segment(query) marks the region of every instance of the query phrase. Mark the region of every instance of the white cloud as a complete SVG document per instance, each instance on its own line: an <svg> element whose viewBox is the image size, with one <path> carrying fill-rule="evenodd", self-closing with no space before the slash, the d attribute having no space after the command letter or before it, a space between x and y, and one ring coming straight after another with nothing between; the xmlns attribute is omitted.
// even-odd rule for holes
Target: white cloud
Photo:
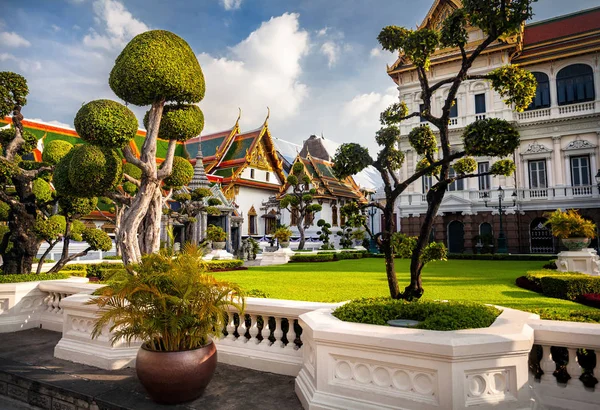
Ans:
<svg viewBox="0 0 600 410"><path fill-rule="evenodd" d="M372 57L377 57L381 55L382 53L380 49L376 47L372 49L371 48L370 55Z"/></svg>
<svg viewBox="0 0 600 410"><path fill-rule="evenodd" d="M233 10L241 8L242 0L219 0L221 4L225 9L226 10Z"/></svg>
<svg viewBox="0 0 600 410"><path fill-rule="evenodd" d="M19 47L27 47L31 46L31 43L16 33L14 32L0 32L0 44L5 46L14 48Z"/></svg>
<svg viewBox="0 0 600 410"><path fill-rule="evenodd" d="M136 35L148 30L148 26L139 20L135 19L129 11L124 6L121 2L114 0L95 0L93 4L93 8L96 20L100 25L104 26L105 34L100 34L95 29L90 29L90 33L85 36L83 40L84 45L89 47L110 50L122 48L128 41Z"/></svg>
<svg viewBox="0 0 600 410"><path fill-rule="evenodd" d="M287 13L263 23L259 28L238 44L230 48L226 56L218 58L205 53L197 55L205 75L207 86L206 99L200 104L205 114L208 132L230 128L237 114L237 107L242 107L242 120L245 129L257 126L265 119L267 105L271 108L271 120L282 121L297 114L300 106L308 94L308 86L299 80L302 73L301 60L309 51L309 37L307 32L299 28L298 15Z"/></svg>
<svg viewBox="0 0 600 410"><path fill-rule="evenodd" d="M398 99L397 92L395 87L391 87L384 93L380 93L374 92L357 95L351 100L346 103L343 108L343 118L347 121L351 121L361 127L370 127L377 122L380 113L387 107Z"/></svg>
<svg viewBox="0 0 600 410"><path fill-rule="evenodd" d="M61 31L61 27L55 24L52 24L51 27L54 32L57 32Z"/></svg>
<svg viewBox="0 0 600 410"><path fill-rule="evenodd" d="M31 73L42 70L42 64L38 61L18 58L11 54L7 53L0 53L0 61L6 62L12 61L18 67L20 71L27 73Z"/></svg>
<svg viewBox="0 0 600 410"><path fill-rule="evenodd" d="M329 27L325 27L317 31L317 36L320 37L324 36L326 35L328 30L329 30Z"/></svg>
<svg viewBox="0 0 600 410"><path fill-rule="evenodd" d="M328 65L331 69L336 63L338 59L340 51L340 47L332 41L328 41L323 43L319 51L328 58Z"/></svg>

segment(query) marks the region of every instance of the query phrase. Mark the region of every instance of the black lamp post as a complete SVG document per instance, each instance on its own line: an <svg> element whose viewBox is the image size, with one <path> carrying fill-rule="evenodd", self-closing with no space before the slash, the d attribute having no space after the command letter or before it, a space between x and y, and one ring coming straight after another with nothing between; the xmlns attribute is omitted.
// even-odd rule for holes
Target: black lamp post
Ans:
<svg viewBox="0 0 600 410"><path fill-rule="evenodd" d="M595 181L596 181L599 192L600 194L600 169L599 169L595 177Z"/></svg>
<svg viewBox="0 0 600 410"><path fill-rule="evenodd" d="M374 218L377 212L377 208L373 206L370 206L368 210L368 214L370 218L371 224L371 232L372 236L369 242L369 252L373 254L375 254L379 253L379 250L376 243L374 235ZM374 193L371 193L370 197L370 201L374 203Z"/></svg>
<svg viewBox="0 0 600 410"><path fill-rule="evenodd" d="M507 239L504 232L503 227L503 220L502 218L504 211L508 208L517 206L516 205L517 194L515 190L511 196L513 201L512 205L503 204L504 197L505 193L501 185L498 189L498 205L489 205L490 198L488 192L484 193L484 198L485 206L495 209L498 209L499 215L500 230L497 241L498 245L497 252L500 253L508 253Z"/></svg>

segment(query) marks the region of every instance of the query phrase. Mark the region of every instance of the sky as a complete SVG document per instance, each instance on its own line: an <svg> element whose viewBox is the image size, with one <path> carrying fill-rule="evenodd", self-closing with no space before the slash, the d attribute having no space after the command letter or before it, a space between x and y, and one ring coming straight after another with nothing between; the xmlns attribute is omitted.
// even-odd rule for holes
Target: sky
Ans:
<svg viewBox="0 0 600 410"><path fill-rule="evenodd" d="M130 39L145 30L160 29L172 31L186 40L198 58L206 79L206 98L200 103L206 122L204 134L232 128L241 108L241 130L253 130L262 125L270 107L269 127L274 137L300 144L312 134L321 135L338 142L359 142L375 151L374 134L379 127L379 113L399 97L392 80L386 75L386 65L394 63L395 57L379 47L376 38L381 28L387 25L414 27L423 20L433 0L162 0L0 0L5 12L0 18L0 70L14 71L27 78L30 91L27 106L22 110L25 117L72 127L74 117L82 104L97 99L118 99L108 86L108 76L117 56ZM534 4L534 22L596 6L598 0L541 0ZM130 106L140 120L148 108Z"/></svg>

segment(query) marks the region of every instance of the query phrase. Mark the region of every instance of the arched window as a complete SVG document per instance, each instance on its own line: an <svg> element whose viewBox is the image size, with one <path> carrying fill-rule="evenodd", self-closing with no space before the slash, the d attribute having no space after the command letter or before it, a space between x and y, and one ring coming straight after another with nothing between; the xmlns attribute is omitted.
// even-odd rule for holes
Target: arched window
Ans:
<svg viewBox="0 0 600 410"><path fill-rule="evenodd" d="M565 105L579 103L589 101L593 101L595 98L593 71L590 66L583 64L575 64L566 67L559 71L557 75L557 92L559 105Z"/></svg>
<svg viewBox="0 0 600 410"><path fill-rule="evenodd" d="M550 107L551 106L550 93L550 84L548 75L544 73L540 72L532 72L537 82L536 94L533 101L527 109L528 110L533 110Z"/></svg>
<svg viewBox="0 0 600 410"><path fill-rule="evenodd" d="M492 225L490 223L486 222L483 223L479 225L479 235L482 236L488 235L491 236L493 235Z"/></svg>

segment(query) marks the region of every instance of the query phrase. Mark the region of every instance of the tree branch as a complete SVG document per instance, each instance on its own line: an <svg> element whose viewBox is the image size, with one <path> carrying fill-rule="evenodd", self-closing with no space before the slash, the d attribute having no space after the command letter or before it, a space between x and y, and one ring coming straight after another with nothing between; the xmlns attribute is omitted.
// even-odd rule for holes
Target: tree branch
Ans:
<svg viewBox="0 0 600 410"><path fill-rule="evenodd" d="M167 177L172 173L173 165L173 160L176 148L177 140L169 140L168 150L161 168L157 171L157 179L161 180Z"/></svg>
<svg viewBox="0 0 600 410"><path fill-rule="evenodd" d="M129 175L125 173L123 174L123 178L127 180L129 182L134 184L138 187L140 187L141 183L138 179L134 178Z"/></svg>
<svg viewBox="0 0 600 410"><path fill-rule="evenodd" d="M107 192L105 196L114 201L124 205L130 206L132 203L133 198L125 194L122 194L112 191L108 192Z"/></svg>
<svg viewBox="0 0 600 410"><path fill-rule="evenodd" d="M125 157L126 161L136 166L146 173L148 174L150 173L150 169L146 164L136 157L135 156L128 145L126 145L122 150L123 153Z"/></svg>

